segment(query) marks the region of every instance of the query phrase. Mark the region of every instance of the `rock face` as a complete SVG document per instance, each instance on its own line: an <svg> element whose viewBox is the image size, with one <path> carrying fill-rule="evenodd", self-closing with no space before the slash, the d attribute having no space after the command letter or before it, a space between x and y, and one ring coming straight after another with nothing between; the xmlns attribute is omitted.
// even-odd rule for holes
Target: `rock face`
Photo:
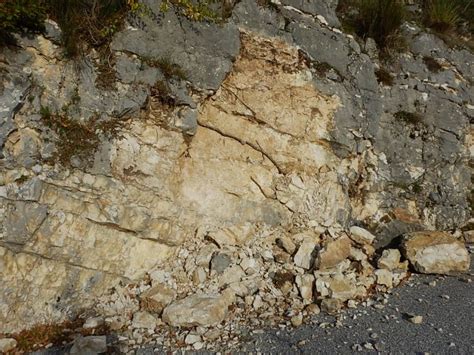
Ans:
<svg viewBox="0 0 474 355"><path fill-rule="evenodd" d="M80 65L65 59L60 48L48 36L18 37L18 49L0 49L0 294L0 333L13 333L40 323L58 322L78 315L81 310L93 308L101 316L112 318L147 311L158 314L164 309L163 319L173 325L216 324L224 318L229 304L220 297L225 286L237 295L239 306L252 305L262 311L276 296L291 295L299 315L304 305L314 299L330 312L340 309L348 298L363 298L370 287L395 285L406 275L404 266L394 267L397 256L385 256L376 275L371 263L375 248L387 246L398 235L421 229L447 230L462 226L469 218L468 194L470 186L468 155L472 139L468 121L474 117L471 81L474 57L469 51L448 48L441 40L412 25L402 27L410 47L390 68L395 82L390 87L378 82L375 74L381 63L370 60L353 37L342 33L335 11L338 2L285 0L274 6L261 6L252 0L239 1L224 24L191 21L174 11L160 12L159 1L142 0L151 10L141 16L131 16L126 26L115 35L111 47L111 69L116 79L109 88L100 86L99 52L87 53ZM406 248L415 268L434 270L443 244L426 244L420 260ZM441 259L444 268L466 268L460 244L448 243L450 252ZM164 69L152 63L164 58L181 67L187 78L169 78ZM429 55L444 64L439 73L430 72L422 60ZM93 147L82 151L76 139L86 130ZM121 285L146 283L133 294ZM420 114L420 121L409 121L407 112ZM64 126L77 128L65 137L61 133Z"/></svg>
<svg viewBox="0 0 474 355"><path fill-rule="evenodd" d="M464 272L469 270L470 262L470 256L464 244L448 233L438 232L418 232L405 235L402 245L404 254L416 271L429 274L448 274L458 272Z"/></svg>

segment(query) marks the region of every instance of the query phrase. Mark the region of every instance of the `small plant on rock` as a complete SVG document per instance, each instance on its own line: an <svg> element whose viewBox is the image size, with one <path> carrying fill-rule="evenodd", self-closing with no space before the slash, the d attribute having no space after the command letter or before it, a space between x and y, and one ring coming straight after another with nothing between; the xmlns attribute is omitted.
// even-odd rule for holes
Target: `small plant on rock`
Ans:
<svg viewBox="0 0 474 355"><path fill-rule="evenodd" d="M402 0L342 0L339 5L338 10L343 20L343 27L347 30L356 34L363 39L373 38L382 51L388 51L389 48L404 48L399 44L402 39L398 32L399 29L406 17L406 11L405 6Z"/></svg>
<svg viewBox="0 0 474 355"><path fill-rule="evenodd" d="M457 1L453 0L427 0L424 5L425 23L430 27L440 32L444 32L455 29L461 21L461 6Z"/></svg>

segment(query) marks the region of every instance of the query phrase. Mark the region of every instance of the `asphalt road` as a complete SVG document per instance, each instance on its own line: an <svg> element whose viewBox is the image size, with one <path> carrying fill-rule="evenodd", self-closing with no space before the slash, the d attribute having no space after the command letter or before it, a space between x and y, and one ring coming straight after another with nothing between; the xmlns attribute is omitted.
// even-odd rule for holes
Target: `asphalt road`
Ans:
<svg viewBox="0 0 474 355"><path fill-rule="evenodd" d="M407 284L394 290L388 299L388 303L381 308L382 302L377 302L373 305L344 311L338 322L335 317L324 315L314 316L311 323L295 329L275 330L267 330L255 333L239 347L241 352L327 354L378 353L388 354L474 354L474 280L472 267L471 273L457 277L445 277L422 275L414 275ZM424 321L420 324L413 324L408 319L409 315L422 315ZM436 281L436 286L429 285L431 281Z"/></svg>

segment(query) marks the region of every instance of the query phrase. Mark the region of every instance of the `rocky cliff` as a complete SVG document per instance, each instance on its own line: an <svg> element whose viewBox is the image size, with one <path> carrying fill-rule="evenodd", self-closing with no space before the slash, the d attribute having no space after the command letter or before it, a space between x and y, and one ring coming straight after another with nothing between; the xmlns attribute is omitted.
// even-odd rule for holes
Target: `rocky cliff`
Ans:
<svg viewBox="0 0 474 355"><path fill-rule="evenodd" d="M301 305L311 297L315 277L317 297L342 301L365 297L373 285L391 287L407 276L406 265L399 267L400 255L392 268L401 270L395 277L368 263L376 250L387 248L401 234L423 230L459 230L469 222L470 207L473 101L474 56L469 50L451 48L435 35L409 22L401 28L410 48L387 63L380 60L370 40L364 44L343 32L335 12L336 2L285 0L269 7L247 0L238 3L225 23L194 22L172 11L160 12L159 1L144 1L152 11L127 18L127 27L114 36L106 67L94 50L79 60L65 61L59 44L60 30L54 22L48 22L46 35L18 38L18 48L4 48L0 53L0 258L0 333L13 333L37 324L65 321L86 311L112 317L138 311L138 295L155 283L170 291L158 301L158 313L174 298L203 306L220 321L222 315L211 299L188 300L197 292L212 293L224 308L240 299L251 304L267 301L264 292L302 298ZM207 322L168 308L162 318L167 324L192 326ZM290 272L289 290L271 291L277 275L284 277L278 284L284 285ZM132 295L117 291L128 284L140 285ZM337 271L314 275L315 265ZM388 83L379 79L382 68L391 77Z"/></svg>

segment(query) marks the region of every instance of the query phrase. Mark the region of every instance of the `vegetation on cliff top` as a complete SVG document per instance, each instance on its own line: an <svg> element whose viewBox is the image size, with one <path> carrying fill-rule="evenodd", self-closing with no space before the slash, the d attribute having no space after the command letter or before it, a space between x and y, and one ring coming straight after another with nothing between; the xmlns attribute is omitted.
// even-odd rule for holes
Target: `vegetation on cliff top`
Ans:
<svg viewBox="0 0 474 355"><path fill-rule="evenodd" d="M395 51L399 51L404 48L404 39L400 32L400 26L407 20L416 22L421 26L425 26L443 35L448 34L452 37L469 35L474 35L474 0L421 0L417 2L418 10L408 7L406 0L339 0L338 12L343 24L344 29L348 32L353 33L364 40L368 38L374 39L384 55Z"/></svg>
<svg viewBox="0 0 474 355"><path fill-rule="evenodd" d="M14 44L14 33L39 33L45 30L44 22L47 17L57 22L62 32L61 40L67 56L73 57L79 54L88 47L99 48L111 41L113 35L122 28L126 15L130 13L139 14L147 13L148 9L137 0L1 0L0 5L0 44ZM161 10L166 11L173 8L180 14L193 20L199 21L203 20L216 21L221 17L211 9L210 4L220 0L163 0L161 4Z"/></svg>

